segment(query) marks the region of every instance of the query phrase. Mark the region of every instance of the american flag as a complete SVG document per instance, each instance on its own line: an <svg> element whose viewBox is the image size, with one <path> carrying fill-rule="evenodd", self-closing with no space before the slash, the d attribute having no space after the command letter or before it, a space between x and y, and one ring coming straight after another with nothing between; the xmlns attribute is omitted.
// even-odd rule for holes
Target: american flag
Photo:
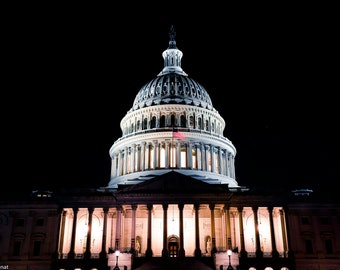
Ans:
<svg viewBox="0 0 340 270"><path fill-rule="evenodd" d="M185 138L184 134L178 130L176 129L174 130L173 128L173 137L178 139L180 140L184 140Z"/></svg>

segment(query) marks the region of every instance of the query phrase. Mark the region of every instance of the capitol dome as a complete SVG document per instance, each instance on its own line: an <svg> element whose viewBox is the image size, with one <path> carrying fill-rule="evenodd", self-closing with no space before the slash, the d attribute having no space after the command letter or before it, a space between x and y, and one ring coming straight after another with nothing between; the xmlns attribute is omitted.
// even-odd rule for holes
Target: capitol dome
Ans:
<svg viewBox="0 0 340 270"><path fill-rule="evenodd" d="M192 105L213 110L212 102L209 95L203 86L188 76L181 68L181 61L183 54L176 46L174 27L170 28L170 40L168 49L164 51L162 55L164 59L164 68L158 75L158 76L143 86L137 94L133 104L132 111L145 107L163 104L183 104Z"/></svg>
<svg viewBox="0 0 340 270"><path fill-rule="evenodd" d="M234 164L236 149L230 140L224 137L223 133L225 126L225 121L214 108L209 94L203 86L185 73L181 66L182 52L177 48L175 38L175 31L172 26L169 33L169 46L162 54L164 61L164 67L156 77L141 87L135 98L133 105L120 122L122 137L115 141L109 151L111 158L111 178L107 188L116 188L120 185L134 185L171 171L177 172L211 184L226 184L230 187L239 187L236 180Z"/></svg>
<svg viewBox="0 0 340 270"><path fill-rule="evenodd" d="M183 104L192 105L213 110L212 102L209 95L203 86L186 75L180 73L175 70L163 72L155 78L143 86L140 90L135 99L131 110L136 110L145 107L162 104Z"/></svg>

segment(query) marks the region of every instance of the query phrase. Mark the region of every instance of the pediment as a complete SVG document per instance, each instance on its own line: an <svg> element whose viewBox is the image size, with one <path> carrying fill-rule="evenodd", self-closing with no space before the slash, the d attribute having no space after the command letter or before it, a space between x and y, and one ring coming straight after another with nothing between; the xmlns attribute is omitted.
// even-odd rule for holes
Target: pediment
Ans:
<svg viewBox="0 0 340 270"><path fill-rule="evenodd" d="M210 184L186 175L180 173L176 171L171 171L162 175L156 176L153 178L145 181L141 183L129 186L124 186L126 185L119 186L117 193L123 194L126 193L151 193L174 194L181 194L185 193L187 194L210 193L224 193L229 192L228 185L226 184Z"/></svg>

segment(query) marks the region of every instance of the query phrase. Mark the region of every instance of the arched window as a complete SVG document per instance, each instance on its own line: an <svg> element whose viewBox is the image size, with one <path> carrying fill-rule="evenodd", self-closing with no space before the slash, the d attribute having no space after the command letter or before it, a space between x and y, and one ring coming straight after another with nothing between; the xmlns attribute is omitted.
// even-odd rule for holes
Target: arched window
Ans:
<svg viewBox="0 0 340 270"><path fill-rule="evenodd" d="M146 130L147 128L147 118L144 118L143 123L143 128L141 129Z"/></svg>
<svg viewBox="0 0 340 270"><path fill-rule="evenodd" d="M161 128L166 126L165 123L166 118L165 117L163 114L160 118L160 126Z"/></svg>
<svg viewBox="0 0 340 270"><path fill-rule="evenodd" d="M171 125L172 127L176 126L176 119L174 114L172 114L171 117Z"/></svg>
<svg viewBox="0 0 340 270"><path fill-rule="evenodd" d="M195 128L194 116L190 116L189 119L189 128Z"/></svg>
<svg viewBox="0 0 340 270"><path fill-rule="evenodd" d="M181 118L180 122L181 120L180 125L182 127L186 127L186 117L183 115L181 115L180 120Z"/></svg>
<svg viewBox="0 0 340 270"><path fill-rule="evenodd" d="M198 119L198 129L201 130L202 130L202 120L200 116Z"/></svg>
<svg viewBox="0 0 340 270"><path fill-rule="evenodd" d="M130 127L129 133L133 133L134 131L134 123L132 123Z"/></svg>
<svg viewBox="0 0 340 270"><path fill-rule="evenodd" d="M151 120L151 128L156 128L156 118L154 115Z"/></svg>

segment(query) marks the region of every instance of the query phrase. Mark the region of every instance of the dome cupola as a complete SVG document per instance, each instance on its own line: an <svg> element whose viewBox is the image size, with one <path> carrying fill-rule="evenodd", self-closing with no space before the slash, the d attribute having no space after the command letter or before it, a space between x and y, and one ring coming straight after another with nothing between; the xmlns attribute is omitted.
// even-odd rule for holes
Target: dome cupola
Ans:
<svg viewBox="0 0 340 270"><path fill-rule="evenodd" d="M133 104L132 111L142 108L162 104L184 104L197 106L211 110L214 110L212 104L210 97L204 87L196 81L188 77L188 76L183 70L181 66L181 61L183 54L176 46L175 35L175 31L172 25L169 34L170 39L169 42L169 46L162 54L164 61L164 68L158 75L158 76L144 85L137 94Z"/></svg>

